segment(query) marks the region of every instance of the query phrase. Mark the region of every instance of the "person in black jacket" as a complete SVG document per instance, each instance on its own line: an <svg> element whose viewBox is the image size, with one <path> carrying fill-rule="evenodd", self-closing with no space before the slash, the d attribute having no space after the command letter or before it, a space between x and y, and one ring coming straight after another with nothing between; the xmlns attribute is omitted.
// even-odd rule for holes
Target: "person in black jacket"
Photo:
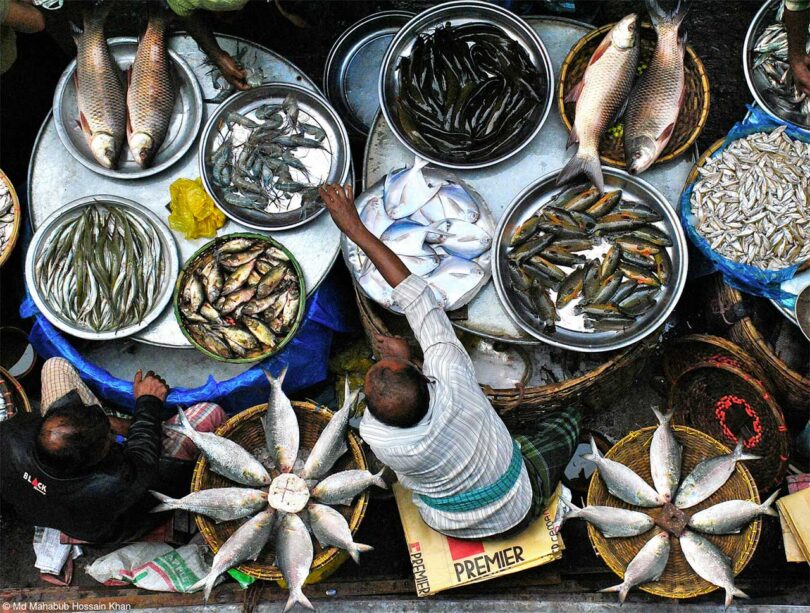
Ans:
<svg viewBox="0 0 810 613"><path fill-rule="evenodd" d="M133 388L136 406L132 420L118 420L107 416L89 389L82 383L74 369L63 359L48 360L43 369L43 416L22 413L0 424L0 497L14 508L20 518L35 525L58 529L72 538L93 543L116 543L137 540L166 520L167 515L148 513L158 503L147 490L155 489L173 496L187 494L193 463L160 456L167 446L176 443L163 437L164 402L170 389L164 380L150 371L144 376L140 370L136 373ZM225 419L224 411L215 405L207 404L194 406L186 411L206 415L206 420L195 419L199 430L213 430ZM192 459L187 450L177 444L174 456Z"/></svg>

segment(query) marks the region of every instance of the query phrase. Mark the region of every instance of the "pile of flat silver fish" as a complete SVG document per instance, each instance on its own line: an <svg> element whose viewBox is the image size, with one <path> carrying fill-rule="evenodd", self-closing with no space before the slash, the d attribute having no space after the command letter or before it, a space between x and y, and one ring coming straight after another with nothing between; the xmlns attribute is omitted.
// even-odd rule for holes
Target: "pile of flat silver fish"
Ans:
<svg viewBox="0 0 810 613"><path fill-rule="evenodd" d="M96 202L83 207L79 214L66 220L52 232L51 238L36 257L34 279L45 302L60 316L78 326L98 332L114 331L140 322L153 308L168 281L165 277L163 243L154 225L125 208Z"/></svg>
<svg viewBox="0 0 810 613"><path fill-rule="evenodd" d="M360 217L366 227L398 256L412 273L423 277L431 288L439 304L446 310L453 310L467 303L483 285L490 273L490 253L493 231L487 214L482 215L477 203L462 185L451 180L428 180L423 172L427 162L417 157L412 166L390 173L386 176L383 197L370 196L360 212ZM374 300L387 308L394 308L391 288L368 258L359 253L360 269L354 272L357 280L365 292Z"/></svg>
<svg viewBox="0 0 810 613"><path fill-rule="evenodd" d="M582 457L594 462L603 481L611 494L628 504L644 508L660 507L665 504L673 504L679 509L691 508L707 499L724 485L734 472L738 461L760 459L756 455L745 453L741 441L732 453L710 458L698 464L689 475L681 480L682 449L675 436L670 424L672 416L653 409L659 422L650 444L650 467L653 485L649 484L629 467L602 456L591 437L592 453ZM678 538L685 557L691 568L703 579L726 590L725 604L729 607L734 596L748 598L745 594L734 586L734 574L730 559L709 540L698 534L718 535L737 534L759 515L778 515L771 507L777 496L777 491L762 503L746 500L727 500L695 513L689 518L688 527L679 534L658 530L629 563L622 583L601 591L619 593L619 601L623 603L630 589L638 585L658 580L666 567L670 552L670 537ZM609 506L587 506L581 509L566 501L567 510L554 528L558 530L566 519L579 518L589 522L607 538L622 538L633 537L646 533L656 525L649 513Z"/></svg>
<svg viewBox="0 0 810 613"><path fill-rule="evenodd" d="M768 85L759 91L783 118L806 127L810 126L810 98L796 88L789 63L787 31L783 22L784 2L781 2L775 17L775 22L766 27L756 40L753 50L753 70L756 77ZM810 53L810 40L805 50Z"/></svg>
<svg viewBox="0 0 810 613"><path fill-rule="evenodd" d="M372 550L370 546L354 542L350 527L343 514L328 505L349 505L370 486L387 487L379 472L375 475L365 470L331 471L348 449L346 441L348 423L357 402L359 391L351 392L347 378L343 406L332 417L309 452L299 449L300 437L297 417L290 401L282 390L286 367L277 378L265 371L271 387L267 411L261 420L271 465L269 470L253 455L233 441L213 434L196 432L180 410L179 417L180 425L168 427L189 437L208 461L210 470L237 483L240 487L213 488L194 492L180 499L173 499L157 492L152 492L160 502L152 512L183 510L207 516L218 522L245 520L222 545L214 557L210 573L186 591L192 592L203 588L206 603L218 578L228 570L248 561L255 561L270 541L275 543L276 562L287 584L290 594L284 612L298 604L309 609L314 609L302 590L314 557L312 534L322 547L335 547L346 550L355 562L359 563L359 554ZM276 495L273 488L276 482L283 483Z"/></svg>
<svg viewBox="0 0 810 613"><path fill-rule="evenodd" d="M734 141L719 154L706 160L691 194L691 209L696 230L709 242L712 250L731 260L768 270L779 270L810 259L810 204L807 197L810 184L810 144L788 137L784 125L770 132L759 132Z"/></svg>
<svg viewBox="0 0 810 613"><path fill-rule="evenodd" d="M15 219L14 202L11 191L5 181L0 180L0 257L4 254L13 236L15 227Z"/></svg>
<svg viewBox="0 0 810 613"><path fill-rule="evenodd" d="M231 112L224 118L224 130L218 144L207 160L212 183L221 190L222 198L230 205L268 214L278 214L317 205L320 201L318 191L330 173L333 155L326 133L317 120L301 110L295 97L290 94L279 104L264 104L245 114Z"/></svg>
<svg viewBox="0 0 810 613"><path fill-rule="evenodd" d="M179 295L179 310L186 328L196 342L209 351L223 358L257 359L275 348L288 334L298 318L301 300L299 280L294 267L285 253L268 242L260 239L243 237L223 238L198 258L184 275Z"/></svg>
<svg viewBox="0 0 810 613"><path fill-rule="evenodd" d="M508 267L510 288L522 307L521 311L537 329L553 332L561 319L561 327L583 331L624 331L656 305L661 293L672 277L672 263L666 249L674 244L668 234L655 224L662 222L663 216L657 211L642 203L625 199L621 190L609 191L601 195L595 187L584 191L562 196L541 205L533 215L515 229L509 240Z"/></svg>

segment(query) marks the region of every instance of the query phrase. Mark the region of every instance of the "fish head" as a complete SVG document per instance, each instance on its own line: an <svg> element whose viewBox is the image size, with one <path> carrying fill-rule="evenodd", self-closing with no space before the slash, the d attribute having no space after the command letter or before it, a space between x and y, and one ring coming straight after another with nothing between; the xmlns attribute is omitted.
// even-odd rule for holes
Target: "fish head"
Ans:
<svg viewBox="0 0 810 613"><path fill-rule="evenodd" d="M627 49L635 46L638 40L637 31L637 15L633 13L626 16L616 24L612 30L612 44L621 49Z"/></svg>
<svg viewBox="0 0 810 613"><path fill-rule="evenodd" d="M119 151L119 144L116 138L112 134L105 132L97 132L92 135L89 143L91 151L95 159L103 166L110 169L114 168L117 162Z"/></svg>
<svg viewBox="0 0 810 613"><path fill-rule="evenodd" d="M628 171L634 175L639 174L649 168L658 156L658 149L656 141L648 136L641 136L628 140L626 148L627 152L626 159L627 157Z"/></svg>
<svg viewBox="0 0 810 613"><path fill-rule="evenodd" d="M129 145L136 162L142 167L146 167L150 164L155 153L155 140L149 135L143 132L136 132L129 137Z"/></svg>

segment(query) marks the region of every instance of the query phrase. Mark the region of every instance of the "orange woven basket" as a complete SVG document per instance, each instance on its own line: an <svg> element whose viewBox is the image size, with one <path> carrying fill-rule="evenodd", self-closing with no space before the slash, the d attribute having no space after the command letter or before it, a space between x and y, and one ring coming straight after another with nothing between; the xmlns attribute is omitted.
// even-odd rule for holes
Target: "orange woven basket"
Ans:
<svg viewBox="0 0 810 613"><path fill-rule="evenodd" d="M691 568L684 557L678 540L673 537L668 562L659 580L639 586L642 590L663 597L680 599L697 597L720 589L699 577ZM588 533L595 550L613 572L622 577L627 566L640 549L655 533L655 528L637 537L607 539L589 523ZM627 465L646 481L652 483L650 470L649 449L655 427L648 427L630 433L611 448L605 457ZM728 448L703 432L684 426L674 426L675 437L683 447L681 479L689 474L700 461L731 452ZM735 575L742 571L754 554L761 532L761 518L756 518L739 534L718 536L702 534L731 558ZM685 511L690 515L721 502L734 499L750 500L759 503L760 499L753 478L743 463L737 463L735 471L727 482L707 500ZM596 470L591 480L587 498L587 505L602 505L641 511L655 517L659 509L642 509L628 504L610 494Z"/></svg>
<svg viewBox="0 0 810 613"><path fill-rule="evenodd" d="M267 404L262 404L243 411L230 419L218 429L216 433L238 443L250 452L266 444L261 418L267 409ZM333 415L330 411L313 403L293 401L292 404L299 422L301 449L311 449ZM320 581L336 570L349 557L346 552L334 547L323 548L314 540L315 553L307 584ZM239 520L217 523L204 516L195 515L195 521L207 544L215 554L240 524ZM274 563L275 555L272 539L255 562L248 562L237 567L241 572L258 579L281 581L283 575ZM206 459L200 456L194 471L191 488L193 492L209 488L236 486L233 482L210 471ZM360 440L354 433L349 432L347 441L349 449L335 464L334 472L353 469L367 469L367 464ZM348 521L352 534L356 533L365 514L370 494L366 492L358 496L352 507L342 506L335 507Z"/></svg>

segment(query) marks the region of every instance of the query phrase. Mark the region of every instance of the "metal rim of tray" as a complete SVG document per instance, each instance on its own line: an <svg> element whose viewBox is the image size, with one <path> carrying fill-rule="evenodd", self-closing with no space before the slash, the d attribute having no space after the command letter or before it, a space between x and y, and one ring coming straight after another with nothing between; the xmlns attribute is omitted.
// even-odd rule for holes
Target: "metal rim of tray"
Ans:
<svg viewBox="0 0 810 613"><path fill-rule="evenodd" d="M25 261L25 280L31 297L39 310L50 323L61 330L75 337L92 340L106 340L126 338L144 329L162 314L172 298L172 288L179 271L178 248L171 232L155 213L137 202L117 196L103 194L76 199L57 210L46 219L34 235L28 248ZM160 297L143 319L135 324L113 331L97 332L73 325L53 310L41 294L34 277L35 260L41 248L52 238L53 232L70 216L75 216L75 211L93 203L100 203L128 209L135 214L139 214L149 221L162 240L164 253L164 275Z"/></svg>
<svg viewBox="0 0 810 613"><path fill-rule="evenodd" d="M303 225L315 219L324 212L325 208L322 204L310 215L293 222L281 221L280 224L270 223L262 224L238 215L234 212L237 208L223 202L210 179L206 161L209 142L216 138L219 131L218 125L222 120L224 114L237 109L236 103L265 93L269 96L272 89L280 89L297 94L299 103L307 98L311 109L315 108L332 121L330 127L334 130L337 142L335 146L343 149L343 161L341 165L338 150L333 155L333 165L339 164L337 177L334 182L342 184L350 177L352 168L350 143L346 129L337 113L326 98L317 91L308 90L298 85L282 82L269 82L250 90L237 92L221 103L208 119L199 142L198 153L198 162L199 170L205 189L217 206L228 218L249 228L265 231L289 230ZM285 218L288 214L272 214L267 217ZM253 100L247 103L252 104Z"/></svg>
<svg viewBox="0 0 810 613"><path fill-rule="evenodd" d="M506 287L501 270L501 262L505 256L505 241L509 223L518 210L530 208L535 211L548 205L551 197L574 188L577 184L562 186L553 185L559 172L559 168L542 176L519 193L505 210L499 222L493 242L492 251L493 282L500 302L509 316L524 332L545 343L568 350L588 353L610 351L633 345L653 333L665 322L676 306L684 289L688 266L688 256L686 238L678 217L666 200L655 187L643 180L619 169L603 167L606 180L614 179L633 186L650 197L650 201L644 201L648 205L654 205L664 216L664 220L670 227L668 232L673 240L672 252L678 257L671 257L673 264L673 272L670 289L665 287L664 294L658 301L667 301L663 307L657 307L658 314L639 327L633 326L626 332L592 332L566 331L575 339L581 338L583 342L561 340L557 334L547 334L536 329L527 322L512 304L508 295L512 291ZM600 337L606 339L602 343Z"/></svg>
<svg viewBox="0 0 810 613"><path fill-rule="evenodd" d="M438 166L456 170L480 169L495 165L508 159L522 151L538 134L548 118L554 98L555 82L552 65L546 48L539 36L525 20L505 9L481 0L453 0L436 6L419 13L398 32L389 46L382 63L378 85L378 93L381 111L392 132L400 143L414 154ZM529 55L537 55L541 65L536 68L545 72L546 84L546 100L542 111L533 130L510 150L491 160L463 164L445 161L417 149L401 132L388 107L386 91L387 74L395 71L395 63L401 56L397 49L407 39L412 39L419 35L424 28L422 22L429 19L435 25L437 15L459 8L475 9L498 16L512 25L511 32L499 24L515 40L522 38L518 42L525 48L527 44L523 38L528 39L534 47ZM404 46L410 46L410 42Z"/></svg>
<svg viewBox="0 0 810 613"><path fill-rule="evenodd" d="M81 151L77 149L62 120L62 108L67 87L73 82L73 77L76 72L77 62L75 57L63 72L57 84L54 95L52 109L55 127L60 140L69 153L83 165L92 171L115 179L128 180L140 179L160 173L173 165L182 158L193 144L200 130L203 116L203 100L201 87L193 71L186 61L175 51L167 49L170 58L174 64L175 74L181 75L184 86L188 88L191 94L194 117L190 118L191 123L183 122L194 127L185 131L185 140L170 156L159 164L131 172L123 172L118 169L108 169L100 165L95 159L89 158ZM114 48L138 44L138 39L133 37L113 37L106 41L115 60ZM126 140L122 146L119 162L128 153ZM171 116L175 116L178 99ZM76 111L78 117L78 107Z"/></svg>
<svg viewBox="0 0 810 613"><path fill-rule="evenodd" d="M172 294L173 311L178 325L182 333L190 342L192 347L215 361L237 364L244 364L255 363L278 354L296 335L302 322L304 315L307 295L303 273L298 262L291 252L281 243L269 236L262 234L246 232L237 232L216 237L197 250L183 265L177 277ZM189 332L183 322L179 306L182 282L190 269L195 265L197 260L219 244L235 238L248 238L262 241L281 251L287 256L295 271L299 287L299 304L294 324L282 341L269 351L251 358L226 358L210 351L198 343Z"/></svg>
<svg viewBox="0 0 810 613"><path fill-rule="evenodd" d="M338 113L353 131L363 136L367 135L373 124L364 125L352 110L349 101L349 96L343 86L343 76L348 72L347 67L356 56L358 51L374 38L389 34L389 29L374 29L368 32L365 31L376 22L384 22L401 18L403 27L416 14L410 11L393 10L378 12L358 21L345 30L332 46L327 57L323 79L323 92L333 105ZM374 93L379 107L379 100L374 89ZM395 35L395 31L390 33L392 40ZM362 33L366 36L359 37Z"/></svg>

